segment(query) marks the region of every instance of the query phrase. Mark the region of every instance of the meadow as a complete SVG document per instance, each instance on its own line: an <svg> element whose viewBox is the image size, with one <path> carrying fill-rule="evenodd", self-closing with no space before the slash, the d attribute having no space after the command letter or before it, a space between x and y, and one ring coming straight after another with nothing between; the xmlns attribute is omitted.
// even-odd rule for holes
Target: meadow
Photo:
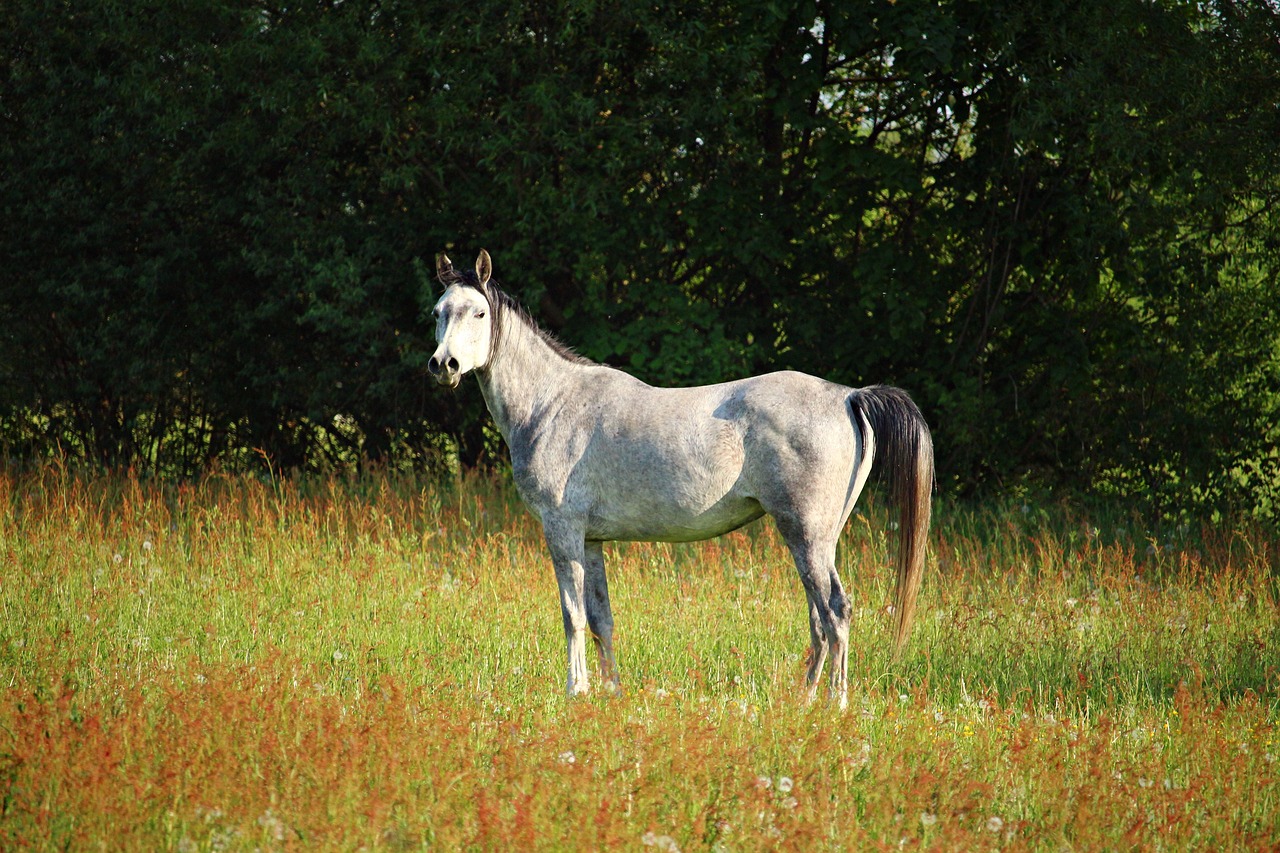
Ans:
<svg viewBox="0 0 1280 853"><path fill-rule="evenodd" d="M0 848L40 850L924 850L1264 849L1280 845L1280 597L1275 536L1254 528L1147 530L1134 518L1091 516L1065 505L956 506L940 496L914 636L898 661L891 652L889 518L873 500L849 522L839 566L854 605L848 710L805 700L802 682L808 636L803 593L780 540L767 520L717 541L685 546L634 543L606 546L625 694L565 699L563 637L555 587L539 528L501 476L435 484L394 473L298 481L215 475L174 484L132 476L83 476L53 467L0 476Z"/></svg>

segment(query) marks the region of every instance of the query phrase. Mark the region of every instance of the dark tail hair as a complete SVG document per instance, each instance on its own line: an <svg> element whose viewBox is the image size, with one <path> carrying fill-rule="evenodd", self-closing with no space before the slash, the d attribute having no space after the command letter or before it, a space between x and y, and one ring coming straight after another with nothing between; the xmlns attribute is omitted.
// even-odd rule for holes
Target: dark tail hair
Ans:
<svg viewBox="0 0 1280 853"><path fill-rule="evenodd" d="M870 423L875 443L875 455L886 478L891 502L898 511L898 534L896 596L895 608L897 616L895 654L900 653L910 633L923 569L931 518L931 501L935 483L933 445L930 430L920 410L906 392L896 387L877 385L856 390L850 397L850 406L860 427L863 417Z"/></svg>

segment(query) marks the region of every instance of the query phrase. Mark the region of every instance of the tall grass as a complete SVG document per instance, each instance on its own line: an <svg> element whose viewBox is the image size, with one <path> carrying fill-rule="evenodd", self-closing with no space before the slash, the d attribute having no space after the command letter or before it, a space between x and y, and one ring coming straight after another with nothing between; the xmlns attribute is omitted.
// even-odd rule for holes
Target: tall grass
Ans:
<svg viewBox="0 0 1280 853"><path fill-rule="evenodd" d="M219 477L175 485L126 476L85 478L54 468L0 475L0 849L684 849L1252 849L1280 842L1276 722L1280 711L1280 626L1274 540L1259 531L1181 531L1154 537L1125 519L1085 518L1063 507L940 507L915 633L902 659L893 663L886 520L874 506L849 523L840 559L854 611L848 711L801 700L807 627L803 594L782 544L768 522L713 542L684 546L636 543L607 547L625 695L569 701L563 696L564 643L554 583L538 527L502 479L474 479L438 486L392 475L292 482Z"/></svg>

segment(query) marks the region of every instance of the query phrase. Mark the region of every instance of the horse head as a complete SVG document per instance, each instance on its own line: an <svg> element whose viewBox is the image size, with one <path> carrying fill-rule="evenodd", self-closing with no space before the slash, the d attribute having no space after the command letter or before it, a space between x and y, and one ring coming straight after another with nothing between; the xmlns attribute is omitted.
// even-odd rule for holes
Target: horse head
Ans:
<svg viewBox="0 0 1280 853"><path fill-rule="evenodd" d="M441 254L437 259L437 276L446 289L434 307L437 349L428 362L428 370L440 384L456 388L463 375L472 370L485 368L490 358L493 335L493 313L488 290L493 267L487 251L481 250L476 262L474 273L455 270L447 255Z"/></svg>

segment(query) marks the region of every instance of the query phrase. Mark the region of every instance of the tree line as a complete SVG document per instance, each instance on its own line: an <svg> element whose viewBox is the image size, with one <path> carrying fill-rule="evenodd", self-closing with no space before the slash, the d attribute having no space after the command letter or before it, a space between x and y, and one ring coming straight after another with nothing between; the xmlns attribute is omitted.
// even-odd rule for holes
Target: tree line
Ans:
<svg viewBox="0 0 1280 853"><path fill-rule="evenodd" d="M430 466L500 461L478 392L442 393L425 382L434 254L445 249L460 263L487 247L498 278L544 325L582 353L657 383L700 383L791 367L853 385L887 382L908 388L932 422L942 490L970 495L1030 489L1095 495L1165 514L1280 515L1280 169L1280 7L1272 0L975 0L836 2L421 2L321 0L294 5L216 0L29 0L0 8L0 310L0 443L11 459L71 458L189 476L214 465L319 468L364 459Z"/></svg>

